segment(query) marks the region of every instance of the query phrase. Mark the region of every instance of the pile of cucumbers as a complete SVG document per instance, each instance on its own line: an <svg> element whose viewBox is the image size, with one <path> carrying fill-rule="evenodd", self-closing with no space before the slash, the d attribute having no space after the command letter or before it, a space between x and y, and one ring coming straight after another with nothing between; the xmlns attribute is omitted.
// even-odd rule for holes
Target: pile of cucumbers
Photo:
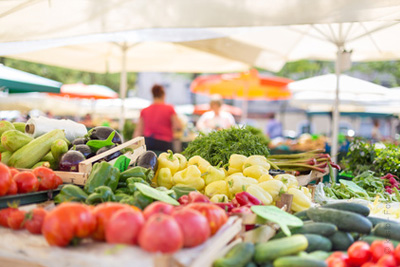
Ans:
<svg viewBox="0 0 400 267"><path fill-rule="evenodd" d="M224 257L219 259L214 262L215 267L239 266L254 267L252 266L275 267L323 267L328 265L324 262L332 251L346 251L355 241L362 240L370 244L376 240L390 240L396 248L400 241L400 223L380 218L369 216L370 211L368 207L354 203L336 203L325 205L317 208L313 208L294 214L305 222L302 227L290 228L292 236L288 237L280 230L270 241L263 243L259 243L254 245L246 242L235 245Z"/></svg>

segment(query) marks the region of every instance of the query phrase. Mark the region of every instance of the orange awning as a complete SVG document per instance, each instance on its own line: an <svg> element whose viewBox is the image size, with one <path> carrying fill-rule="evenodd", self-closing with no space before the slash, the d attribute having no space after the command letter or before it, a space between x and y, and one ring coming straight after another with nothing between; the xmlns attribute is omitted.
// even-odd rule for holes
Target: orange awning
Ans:
<svg viewBox="0 0 400 267"><path fill-rule="evenodd" d="M54 93L48 94L55 96L63 96L73 98L77 98L98 99L113 99L118 98L118 93L114 91L110 88L106 86L93 84L94 85L88 85L81 83L74 84L65 84L61 86L60 93L56 94Z"/></svg>
<svg viewBox="0 0 400 267"><path fill-rule="evenodd" d="M253 69L248 72L216 75L202 76L197 77L191 84L191 92L208 95L219 94L222 98L229 99L262 100L286 100L291 97L291 93L287 87L286 87L288 83L292 82L292 80L281 77L275 77L259 76L257 70Z"/></svg>

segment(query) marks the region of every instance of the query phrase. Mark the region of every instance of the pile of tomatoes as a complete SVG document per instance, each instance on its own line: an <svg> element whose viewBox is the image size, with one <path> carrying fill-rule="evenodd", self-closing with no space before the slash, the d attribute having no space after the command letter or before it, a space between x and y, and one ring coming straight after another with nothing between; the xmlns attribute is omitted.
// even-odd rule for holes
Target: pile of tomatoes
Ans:
<svg viewBox="0 0 400 267"><path fill-rule="evenodd" d="M221 208L210 203L193 203L183 206L175 207L169 204L161 202L153 202L143 211L134 206L112 202L106 202L95 206L91 206L79 203L67 202L61 204L49 212L39 208L27 213L16 208L9 208L0 210L0 225L17 230L25 228L35 234L42 234L50 245L63 247L73 244L84 238L91 238L97 241L105 241L109 243L118 244L138 245L145 250L151 252L173 253L184 247L193 247L201 244L218 231L227 221L226 212Z"/></svg>
<svg viewBox="0 0 400 267"><path fill-rule="evenodd" d="M342 252L334 252L326 261L329 267L395 267L400 266L400 243L395 249L392 243L387 240L376 240L370 245L367 243L362 241L358 241L352 244L347 251L347 255Z"/></svg>
<svg viewBox="0 0 400 267"><path fill-rule="evenodd" d="M44 167L38 167L31 171L22 171L20 172L16 169L10 168L4 164L0 163L0 196L9 195L13 195L23 193L27 193L39 191L56 189L57 187L63 183L62 179L54 173L54 171L48 168Z"/></svg>

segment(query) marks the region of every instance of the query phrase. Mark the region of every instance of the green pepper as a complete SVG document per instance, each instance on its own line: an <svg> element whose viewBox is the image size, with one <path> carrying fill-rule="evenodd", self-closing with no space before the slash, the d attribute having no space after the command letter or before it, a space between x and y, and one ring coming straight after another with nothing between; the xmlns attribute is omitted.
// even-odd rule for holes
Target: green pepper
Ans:
<svg viewBox="0 0 400 267"><path fill-rule="evenodd" d="M124 194L131 195L131 193L129 189L130 188L125 187L123 188L118 188L115 192L115 194Z"/></svg>
<svg viewBox="0 0 400 267"><path fill-rule="evenodd" d="M135 198L133 196L130 196L122 198L119 202L125 204L132 205L136 206L137 202Z"/></svg>
<svg viewBox="0 0 400 267"><path fill-rule="evenodd" d="M88 196L81 188L75 185L69 184L68 185L64 185L58 195L54 197L54 202L58 204L58 203L74 201L75 202L85 202L85 201Z"/></svg>
<svg viewBox="0 0 400 267"><path fill-rule="evenodd" d="M154 172L150 169L143 168L143 167L138 166L133 168L132 168L125 171L121 173L119 182L122 183L126 182L128 178L132 177L136 177L144 179L146 182L150 183L154 176Z"/></svg>
<svg viewBox="0 0 400 267"><path fill-rule="evenodd" d="M115 200L116 202L120 202L122 199L132 197L131 195L123 193L116 193L115 196Z"/></svg>
<svg viewBox="0 0 400 267"><path fill-rule="evenodd" d="M94 204L111 201L116 201L115 195L114 194L111 189L107 186L100 186L96 188L92 194L90 194L86 200L86 203L89 204Z"/></svg>
<svg viewBox="0 0 400 267"><path fill-rule="evenodd" d="M153 202L153 199L149 197L146 196L139 191L136 191L134 194L135 203L132 205L134 205L143 210L149 205Z"/></svg>
<svg viewBox="0 0 400 267"><path fill-rule="evenodd" d="M116 168L106 162L94 163L92 170L86 183L84 187L85 191L90 194L94 192L97 187L101 186L105 186L109 187L114 192L117 188L120 176L120 171Z"/></svg>
<svg viewBox="0 0 400 267"><path fill-rule="evenodd" d="M168 195L177 200L178 199L176 194L175 191L174 191L171 189L169 189L163 186L158 186L160 187L156 187L156 189L163 192L167 192Z"/></svg>
<svg viewBox="0 0 400 267"><path fill-rule="evenodd" d="M171 189L175 192L176 196L176 199L178 199L182 196L184 195L188 195L189 193L193 191L198 191L195 188L182 186L173 186Z"/></svg>
<svg viewBox="0 0 400 267"><path fill-rule="evenodd" d="M135 183L142 183L148 185L149 185L143 178L133 177L126 179L127 183L127 187L130 193L132 194L137 191L137 189L135 185Z"/></svg>

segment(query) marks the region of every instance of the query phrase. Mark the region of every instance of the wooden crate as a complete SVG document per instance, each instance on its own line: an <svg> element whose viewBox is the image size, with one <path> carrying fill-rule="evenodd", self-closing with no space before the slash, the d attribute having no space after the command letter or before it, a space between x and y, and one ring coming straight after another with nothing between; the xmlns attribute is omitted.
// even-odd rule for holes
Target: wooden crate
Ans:
<svg viewBox="0 0 400 267"><path fill-rule="evenodd" d="M121 266L145 266L168 267L195 267L212 266L213 261L219 257L223 256L232 245L232 241L237 242L236 237L240 233L242 222L239 217L231 217L225 225L212 237L203 244L193 248L185 248L173 254L148 253L137 246L115 245L99 242L84 240L83 244L75 247L61 248L49 246L43 236L30 234L26 230L16 231L6 228L0 227L0 266L35 266L50 267L55 266L59 267L80 266L92 267Z"/></svg>
<svg viewBox="0 0 400 267"><path fill-rule="evenodd" d="M56 174L62 179L64 183L68 183L80 185L84 185L91 171L93 163L107 156L112 154L125 148L130 148L134 151L123 154L133 161L141 154L146 151L145 140L144 142L144 137L138 137L133 139L115 147L98 155L94 156L79 163L78 172L74 172L56 171ZM113 164L116 159L113 160L108 163Z"/></svg>

